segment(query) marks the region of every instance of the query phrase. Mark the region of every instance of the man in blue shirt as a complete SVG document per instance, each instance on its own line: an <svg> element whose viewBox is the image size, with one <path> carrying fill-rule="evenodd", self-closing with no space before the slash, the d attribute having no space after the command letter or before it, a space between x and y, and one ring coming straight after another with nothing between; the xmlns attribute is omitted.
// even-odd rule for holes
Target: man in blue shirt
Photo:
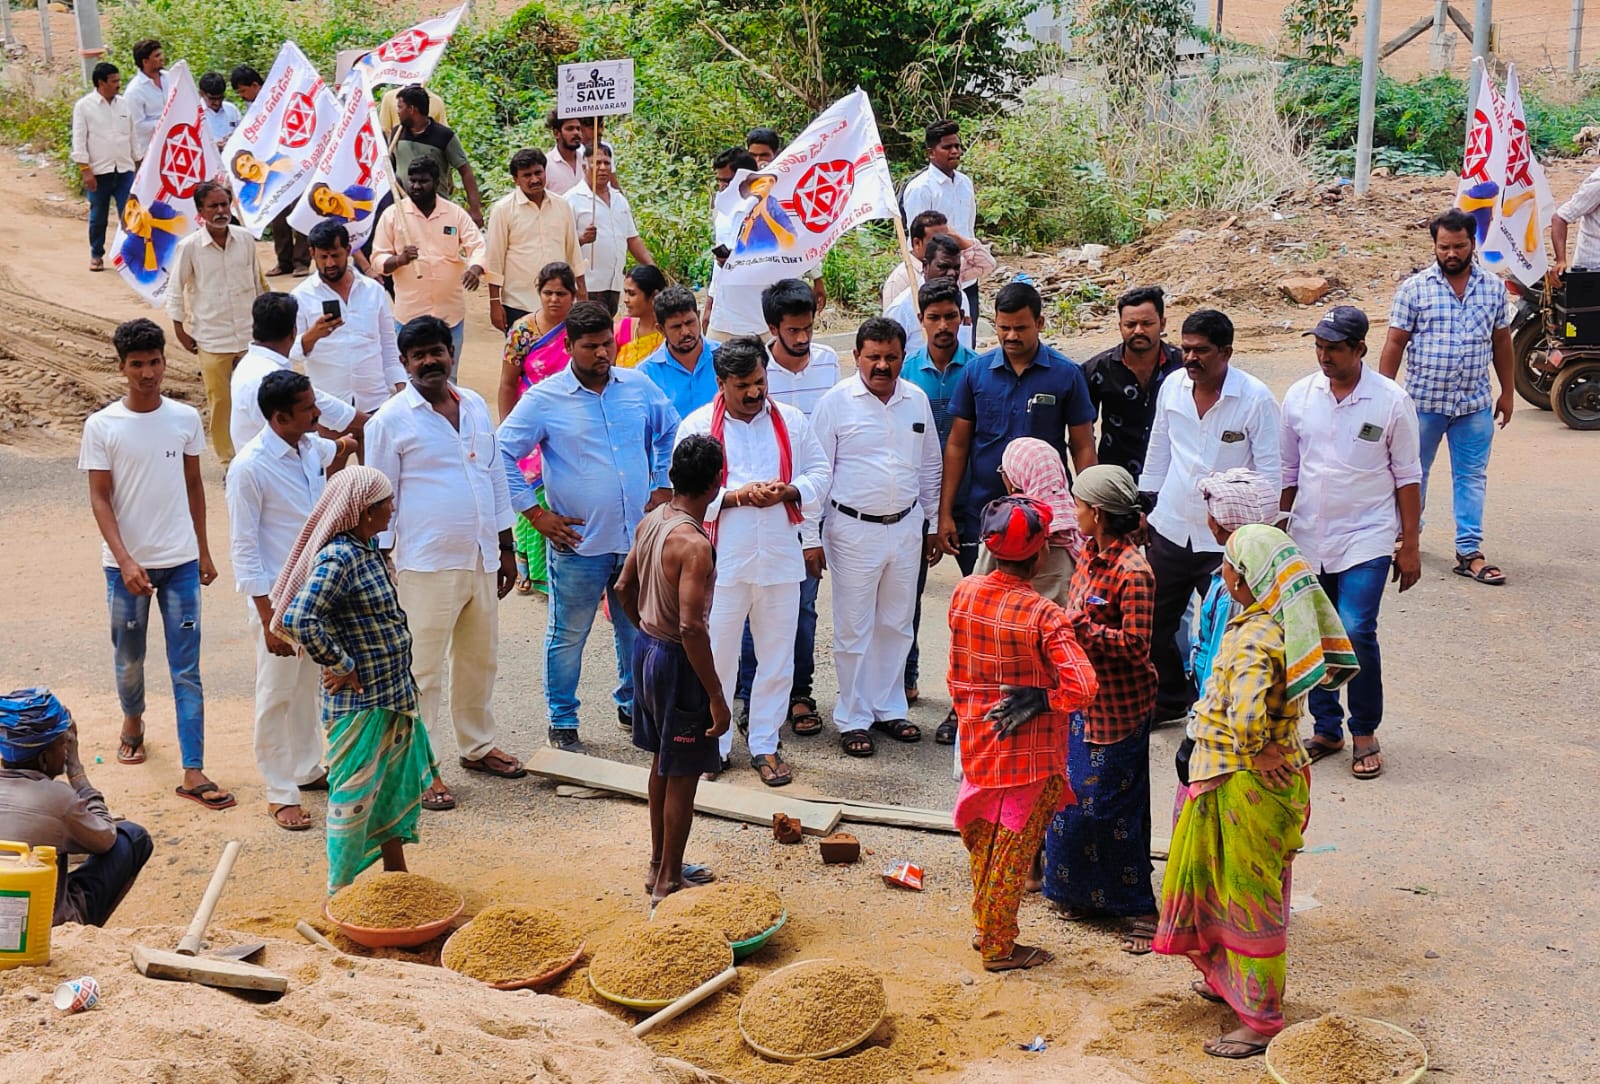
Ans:
<svg viewBox="0 0 1600 1084"><path fill-rule="evenodd" d="M579 301L566 320L566 342L572 361L567 369L531 387L498 427L497 443L510 489L511 501L549 541L550 616L546 636L546 686L551 746L579 753L577 692L583 650L602 596L609 600L621 681L614 693L620 726L631 729L633 699L632 656L636 632L616 596L615 585L640 518L672 495L668 475L679 417L659 387L635 371L612 367L615 345L612 320L603 305ZM543 483L549 508L539 506L517 463L537 447L541 455Z"/></svg>
<svg viewBox="0 0 1600 1084"><path fill-rule="evenodd" d="M988 502L1006 494L998 471L1005 446L1016 437L1032 436L1052 445L1078 472L1097 462L1093 430L1096 413L1081 367L1040 340L1043 325L1041 297L1033 285L1015 281L1001 289L996 298L995 330L1001 345L964 367L949 399L950 429L946 442L938 535L942 552L959 556L962 540L957 518L959 505L972 524ZM964 499L960 495L970 466L970 479Z"/></svg>
<svg viewBox="0 0 1600 1084"><path fill-rule="evenodd" d="M694 294L685 286L675 285L661 290L653 300L654 313L663 335L663 343L639 364L638 371L648 377L665 395L680 417L686 417L695 410L710 403L716 394L717 386L712 360L718 345L707 341L702 333Z"/></svg>
<svg viewBox="0 0 1600 1084"><path fill-rule="evenodd" d="M942 450L949 436L952 418L948 408L956 387L969 365L977 360L975 352L960 343L959 334L962 324L961 291L953 279L926 281L917 291L916 302L925 346L908 357L901 377L920 388L929 398ZM967 495L970 479L961 477L955 500L955 513L960 544L955 558L964 576L972 573L977 558L978 532L976 521L968 514ZM904 681L908 703L918 700L920 644L916 641L920 626L922 594L926 585L928 566L925 562L919 572L916 607L913 620L913 640L905 668ZM934 732L938 744L953 744L957 736L953 710Z"/></svg>

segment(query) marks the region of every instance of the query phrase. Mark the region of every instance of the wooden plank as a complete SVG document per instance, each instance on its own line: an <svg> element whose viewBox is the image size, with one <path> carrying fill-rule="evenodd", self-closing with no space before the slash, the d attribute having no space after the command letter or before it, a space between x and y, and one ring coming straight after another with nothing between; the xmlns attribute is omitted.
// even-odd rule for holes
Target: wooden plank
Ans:
<svg viewBox="0 0 1600 1084"><path fill-rule="evenodd" d="M192 957L136 945L132 951L133 962L140 973L150 978L193 982L214 987L284 994L288 987L287 977L261 967L215 957Z"/></svg>
<svg viewBox="0 0 1600 1084"><path fill-rule="evenodd" d="M1434 16L1430 14L1418 20L1401 32L1398 36L1382 46L1379 53L1380 59L1388 57L1434 26Z"/></svg>
<svg viewBox="0 0 1600 1084"><path fill-rule="evenodd" d="M957 834L958 830L953 822L951 813L880 805L868 805L845 802L841 804L843 812L842 819L848 823L862 823Z"/></svg>
<svg viewBox="0 0 1600 1084"><path fill-rule="evenodd" d="M1447 6L1447 13L1450 21L1454 23L1465 37L1469 43L1473 40L1474 30L1471 22L1453 4Z"/></svg>
<svg viewBox="0 0 1600 1084"><path fill-rule="evenodd" d="M770 826L773 814L780 812L799 820L807 834L827 834L834 830L842 816L840 804L804 800L719 782L702 782L697 789L695 806L696 812ZM564 782L607 790L641 799L647 798L649 768L547 748L536 751L524 764L530 773Z"/></svg>

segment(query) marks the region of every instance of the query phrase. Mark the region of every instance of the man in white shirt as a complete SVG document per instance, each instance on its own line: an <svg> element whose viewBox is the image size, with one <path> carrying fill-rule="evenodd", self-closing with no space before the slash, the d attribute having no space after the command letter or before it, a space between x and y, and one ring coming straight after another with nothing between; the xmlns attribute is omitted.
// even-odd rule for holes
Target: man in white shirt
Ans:
<svg viewBox="0 0 1600 1084"><path fill-rule="evenodd" d="M902 212L908 221L924 211L935 210L945 214L949 231L961 243L976 242L976 203L975 190L970 177L958 170L965 152L958 126L954 120L942 119L927 126L925 130L925 148L929 165L906 183L901 200ZM976 320L979 310L978 284L975 280L964 287L971 316Z"/></svg>
<svg viewBox="0 0 1600 1084"><path fill-rule="evenodd" d="M231 196L226 186L206 180L195 187L193 198L203 228L190 233L177 244L165 304L177 339L185 349L197 355L210 412L208 428L212 446L225 469L236 449L229 435L231 412L230 383L234 367L250 343L253 300L268 289L257 259L254 239L245 227L231 225Z"/></svg>
<svg viewBox="0 0 1600 1084"><path fill-rule="evenodd" d="M128 85L126 95L133 124L134 136L133 149L135 161L142 161L164 110L168 87L164 79L164 54L160 42L153 39L145 39L135 43L132 54L137 72Z"/></svg>
<svg viewBox="0 0 1600 1084"><path fill-rule="evenodd" d="M1383 718L1383 688L1376 620L1390 570L1402 593L1420 580L1421 465L1418 415L1410 397L1397 383L1365 365L1367 314L1352 306L1335 306L1307 335L1314 336L1319 370L1294 384L1284 398L1282 420L1282 509L1290 514L1288 530L1337 609L1361 668L1348 685L1349 728L1353 745L1352 774L1360 780L1381 775L1384 764L1375 733ZM1308 700L1316 731L1304 744L1314 761L1344 748L1344 714L1338 692L1318 688Z"/></svg>
<svg viewBox="0 0 1600 1084"><path fill-rule="evenodd" d="M350 267L351 249L348 231L343 224L325 219L312 229L307 239L317 273L295 287L293 294L299 306L298 333L292 356L304 360L306 373L317 388L370 414L406 383L406 373L397 353L395 327L388 293L375 280L358 274Z"/></svg>
<svg viewBox="0 0 1600 1084"><path fill-rule="evenodd" d="M290 354L294 347L299 306L292 294L269 291L258 296L252 304L252 340L234 369L230 383L230 405L229 434L234 449L241 449L266 427L267 421L258 404L258 394L261 383L271 373L292 368ZM341 434L360 430L366 419L355 407L314 388L315 399L325 432Z"/></svg>
<svg viewBox="0 0 1600 1084"><path fill-rule="evenodd" d="M1207 510L1197 482L1209 474L1241 467L1252 469L1276 485L1280 480L1280 413L1273 395L1262 381L1231 365L1234 331L1231 320L1220 311L1203 309L1191 314L1182 325L1183 374L1173 373L1160 387L1150 442L1138 488L1158 499L1148 518L1150 533L1147 555L1156 579L1151 654L1159 679L1155 719L1159 722L1186 719L1195 692L1176 642L1177 631L1195 593L1204 595L1221 560L1222 549L1208 525Z"/></svg>
<svg viewBox="0 0 1600 1084"><path fill-rule="evenodd" d="M241 114L237 106L225 99L226 83L221 73L213 71L202 75L198 82L198 90L206 107L204 115L207 133L219 149L223 146L241 121Z"/></svg>
<svg viewBox="0 0 1600 1084"><path fill-rule="evenodd" d="M514 518L491 417L481 395L450 383L452 339L449 326L436 316L420 316L402 327L398 344L411 382L370 418L365 429L366 463L387 475L394 489L394 523L379 544L392 546L400 600L413 636L412 663L425 725L438 726L444 665L448 651L451 676L451 714L462 768L511 780L527 774L520 761L495 746L496 724L492 704L498 649L498 602L517 580L512 529ZM441 779L436 776L422 798L425 809L451 809L457 803Z"/></svg>
<svg viewBox="0 0 1600 1084"><path fill-rule="evenodd" d="M89 232L92 271L103 271L106 233L110 204L115 201L119 222L135 176L133 123L128 103L119 93L121 77L116 65L100 61L92 70L93 89L75 102L72 113L71 159L79 168L80 180L90 203Z"/></svg>
<svg viewBox="0 0 1600 1084"><path fill-rule="evenodd" d="M831 467L831 483L822 538L828 566L833 572L834 647L840 694L833 713L845 754L862 758L875 753L874 730L902 742L920 741L920 728L906 720L907 706L902 677L909 648L919 566L935 552L942 460L939 439L927 394L899 376L904 360L904 330L892 320L875 316L859 326L855 342L856 375L824 395L813 417L814 432Z"/></svg>
<svg viewBox="0 0 1600 1084"><path fill-rule="evenodd" d="M747 623L757 661L748 700L747 742L752 764L766 785L776 787L792 782L792 772L779 753L779 732L789 713L801 582L807 578L808 565L820 563L820 511L829 485L830 469L806 418L799 410L767 400L765 354L760 339L739 336L724 343L714 359L719 391L712 403L691 413L679 426L677 440L707 434L724 446L725 464L722 489L707 511L717 555L716 584L709 621L712 650L724 689L735 684ZM725 770L733 742L732 730L722 736L720 752Z"/></svg>
<svg viewBox="0 0 1600 1084"><path fill-rule="evenodd" d="M248 598L248 624L256 658L254 753L267 790L268 813L286 831L304 831L313 823L300 804L300 789L320 789L325 776L320 711L321 666L269 631L273 615L270 593L322 491L326 476L342 467L357 447L355 437L341 437L337 444L316 435L320 414L309 379L290 369L268 373L258 391L258 408L268 421L265 428L240 448L229 473L226 497L229 515L230 550L237 591Z"/></svg>
<svg viewBox="0 0 1600 1084"><path fill-rule="evenodd" d="M800 279L783 279L762 291L762 310L771 338L767 349L766 394L772 402L797 409L809 421L822 396L840 382L840 363L835 349L813 339L817 301L812 287ZM788 722L797 735L814 735L823 728L814 694L816 604L823 568L823 555L820 540L806 554L806 575L800 586L799 616L794 643L794 665ZM747 706L756 665L753 638L745 636L736 694Z"/></svg>
<svg viewBox="0 0 1600 1084"><path fill-rule="evenodd" d="M572 210L580 242L588 247L586 282L591 300L600 301L614 317L620 302L627 256L631 254L637 263L654 265L655 260L639 233L627 198L613 184L611 147L602 141L596 148L591 162L594 187L582 179L565 193Z"/></svg>
<svg viewBox="0 0 1600 1084"><path fill-rule="evenodd" d="M753 202L753 197L747 197L733 214L717 209L714 198L712 207L713 231L713 264L702 321L709 334L718 339L735 335L762 334L763 326L760 310L760 290L734 290L723 301L722 315L717 317L720 268L736 244L738 229L746 208ZM739 170L756 171L759 167L754 157L745 148L730 148L717 155L713 162L713 173L717 192L724 191Z"/></svg>
<svg viewBox="0 0 1600 1084"><path fill-rule="evenodd" d="M88 474L91 508L100 531L119 699L123 714L117 761L129 765L145 763L145 662L151 598L159 602L176 712L184 780L175 793L215 811L232 807L237 801L204 773L204 701L200 675L201 589L216 578L205 531L205 495L198 462L205 441L198 411L160 394L166 366L164 333L154 322L140 317L120 324L112 335L121 373L127 382L128 394L87 418L78 467Z"/></svg>
<svg viewBox="0 0 1600 1084"><path fill-rule="evenodd" d="M927 238L936 235L951 235L947 217L940 210L926 210L914 216L906 229L916 267L921 268L925 256L924 249ZM985 246L970 238L955 238L960 249L961 267L960 278L963 282L974 283L995 269L996 264L992 255ZM886 309L904 292L910 288L911 278L904 260L895 262L880 291L882 307Z"/></svg>
<svg viewBox="0 0 1600 1084"><path fill-rule="evenodd" d="M958 284L961 261L959 246L951 235L932 235L926 239L924 250L924 275L916 284L919 289L926 282L948 281ZM921 324L916 293L908 288L885 309L884 315L900 324L907 335L907 356L926 350L926 339ZM972 315L967 297L962 294L962 324L958 332L958 343L969 350L973 348L974 334Z"/></svg>

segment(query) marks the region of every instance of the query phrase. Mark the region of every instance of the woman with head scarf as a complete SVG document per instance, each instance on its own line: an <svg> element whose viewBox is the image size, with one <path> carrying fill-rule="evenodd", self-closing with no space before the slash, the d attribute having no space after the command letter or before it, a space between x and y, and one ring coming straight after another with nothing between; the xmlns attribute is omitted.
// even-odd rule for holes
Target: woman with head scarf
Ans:
<svg viewBox="0 0 1600 1084"><path fill-rule="evenodd" d="M330 894L346 885L381 856L385 870L406 870L402 845L417 842L422 795L439 773L427 734L419 719L417 691L411 673L411 637L386 557L374 545L375 536L388 528L393 511L393 489L383 472L367 467L349 467L329 479L271 593L274 610L272 633L296 643L323 668L322 717L329 744L327 837Z"/></svg>
<svg viewBox="0 0 1600 1084"><path fill-rule="evenodd" d="M1076 558L1082 545L1066 469L1060 454L1044 441L1028 436L1009 441L1003 451L1000 472L1008 493L1028 497L1050 507L1053 518L1047 547L1031 583L1038 593L1065 607ZM980 553L979 572L986 572L994 567L992 556L985 552Z"/></svg>
<svg viewBox="0 0 1600 1084"><path fill-rule="evenodd" d="M1087 709L1072 716L1068 738L1068 774L1079 801L1056 814L1046 838L1043 892L1069 918L1110 917L1126 920L1125 952L1147 954L1158 916L1151 884L1149 778L1149 728L1158 678L1149 658L1155 587L1153 572L1134 539L1143 521L1136 480L1121 466L1099 465L1080 471L1073 492L1078 529L1085 540L1068 590L1067 619L1098 677L1098 693Z"/></svg>
<svg viewBox="0 0 1600 1084"><path fill-rule="evenodd" d="M1290 864L1309 817L1309 757L1299 742L1298 725L1305 697L1314 687L1337 688L1357 673L1356 657L1335 610L1310 566L1285 533L1273 527L1250 523L1233 532L1225 548L1222 576L1242 612L1229 622L1206 693L1197 706L1190 781L1169 852L1154 951L1189 957L1202 974L1190 987L1200 997L1229 1005L1242 1026L1204 1044L1206 1054L1234 1060L1258 1055L1284 1026L1281 1004L1286 978L1286 929L1290 908Z"/></svg>

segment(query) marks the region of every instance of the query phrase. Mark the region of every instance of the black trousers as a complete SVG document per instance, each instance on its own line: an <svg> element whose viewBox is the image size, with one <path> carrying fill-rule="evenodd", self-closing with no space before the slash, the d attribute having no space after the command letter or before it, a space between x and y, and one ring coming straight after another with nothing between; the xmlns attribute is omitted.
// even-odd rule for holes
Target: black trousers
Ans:
<svg viewBox="0 0 1600 1084"><path fill-rule="evenodd" d="M1178 545L1152 529L1146 553L1155 578L1155 591L1152 622L1151 660L1158 672L1158 688L1155 719L1160 721L1185 715L1195 699L1195 689L1176 641L1178 630L1195 594L1203 597L1223 557L1217 552L1196 552L1187 545Z"/></svg>
<svg viewBox="0 0 1600 1084"><path fill-rule="evenodd" d="M979 316L980 291L978 283L974 282L962 288L968 304L972 321L974 339L976 338Z"/></svg>
<svg viewBox="0 0 1600 1084"><path fill-rule="evenodd" d="M598 291L590 290L588 299L604 305L611 316L616 317L622 295L620 291Z"/></svg>
<svg viewBox="0 0 1600 1084"><path fill-rule="evenodd" d="M65 875L62 889L71 900L82 924L103 927L129 890L153 852L153 843L147 831L138 824L124 821L116 825L117 838L111 849L104 854L91 856L76 870ZM59 859L64 870L67 856L63 853Z"/></svg>
<svg viewBox="0 0 1600 1084"><path fill-rule="evenodd" d="M293 205L283 210L273 221L270 226L273 245L279 268L291 270L309 266L311 261L306 236L293 230L288 221Z"/></svg>

